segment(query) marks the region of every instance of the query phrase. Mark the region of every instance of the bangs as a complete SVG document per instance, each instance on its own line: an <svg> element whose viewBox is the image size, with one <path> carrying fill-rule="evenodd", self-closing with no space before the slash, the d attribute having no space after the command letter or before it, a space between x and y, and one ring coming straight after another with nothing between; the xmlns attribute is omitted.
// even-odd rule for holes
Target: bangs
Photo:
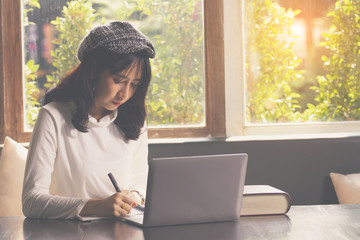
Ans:
<svg viewBox="0 0 360 240"><path fill-rule="evenodd" d="M113 66L109 69L111 74L115 74L120 72L124 72L125 75L129 75L127 74L135 69L136 73L137 76L141 76L141 80L143 77L142 73L143 63L142 59L134 55L128 55L125 57L123 57L119 59L116 62L114 66Z"/></svg>

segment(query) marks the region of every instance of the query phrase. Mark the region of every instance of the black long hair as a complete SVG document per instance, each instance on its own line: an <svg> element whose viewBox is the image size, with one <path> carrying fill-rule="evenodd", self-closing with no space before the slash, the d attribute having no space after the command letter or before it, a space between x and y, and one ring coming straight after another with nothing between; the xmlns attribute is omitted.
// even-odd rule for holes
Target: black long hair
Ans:
<svg viewBox="0 0 360 240"><path fill-rule="evenodd" d="M113 74L127 69L133 67L141 70L141 81L134 94L128 101L118 107L118 114L114 122L117 126L125 135L126 139L137 140L140 134L146 118L146 114L145 99L147 91L151 78L151 68L149 59L145 53L141 52L136 53L119 55L102 49L98 49L88 54L86 58L76 67L62 78L57 86L53 89L45 94L44 104L52 102L66 102L71 101L75 104L76 108L73 114L72 121L73 126L79 131L84 132L88 132L88 117L90 109L94 106L95 98L94 94L96 84L99 78L93 76L94 69L98 74L95 76L99 76L103 71L108 70Z"/></svg>

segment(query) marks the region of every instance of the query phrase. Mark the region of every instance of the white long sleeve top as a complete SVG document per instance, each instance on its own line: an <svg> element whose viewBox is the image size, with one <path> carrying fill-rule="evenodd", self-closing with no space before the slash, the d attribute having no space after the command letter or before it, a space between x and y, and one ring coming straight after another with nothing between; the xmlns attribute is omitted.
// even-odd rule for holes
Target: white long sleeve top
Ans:
<svg viewBox="0 0 360 240"><path fill-rule="evenodd" d="M123 133L113 122L118 114L116 110L98 121L89 115L88 132L84 133L74 128L71 122L72 116L75 106L71 103L52 102L41 108L34 129L28 152L24 179L22 200L23 204L23 212L25 216L39 218L71 218L78 217L82 208L90 198L105 198L115 193L114 187L108 177L109 171L113 174L119 185L120 189L136 190L145 195L148 170L148 145L146 128L144 128L138 140L132 140L126 141Z"/></svg>

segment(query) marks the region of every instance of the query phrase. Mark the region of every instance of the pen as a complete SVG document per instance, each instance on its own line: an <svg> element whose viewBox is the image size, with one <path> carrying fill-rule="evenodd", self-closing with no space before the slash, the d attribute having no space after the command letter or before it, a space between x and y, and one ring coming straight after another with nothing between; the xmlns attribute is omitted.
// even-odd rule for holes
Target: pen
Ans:
<svg viewBox="0 0 360 240"><path fill-rule="evenodd" d="M116 191L117 192L121 192L121 191L117 183L117 182L114 177L112 173L108 173L108 177L109 177ZM142 212L144 212L145 209L144 206L142 206L138 204L138 205L134 207L136 209Z"/></svg>

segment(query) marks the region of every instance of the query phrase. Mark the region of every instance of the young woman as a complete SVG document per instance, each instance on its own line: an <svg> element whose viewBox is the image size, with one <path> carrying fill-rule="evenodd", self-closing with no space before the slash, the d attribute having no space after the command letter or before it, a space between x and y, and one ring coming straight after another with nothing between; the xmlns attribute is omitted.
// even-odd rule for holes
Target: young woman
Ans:
<svg viewBox="0 0 360 240"><path fill-rule="evenodd" d="M145 98L151 77L151 71L149 59L155 57L155 51L150 41L130 24L126 22L115 21L109 24L95 28L83 39L78 49L79 65L62 79L57 87L45 95L45 106L41 108L34 128L27 159L23 189L23 212L25 216L39 218L75 218L81 216L117 216L129 214L134 206L142 203L146 188L148 166L147 161L148 148L147 143ZM122 191L116 193L113 185L107 175L112 172Z"/></svg>

